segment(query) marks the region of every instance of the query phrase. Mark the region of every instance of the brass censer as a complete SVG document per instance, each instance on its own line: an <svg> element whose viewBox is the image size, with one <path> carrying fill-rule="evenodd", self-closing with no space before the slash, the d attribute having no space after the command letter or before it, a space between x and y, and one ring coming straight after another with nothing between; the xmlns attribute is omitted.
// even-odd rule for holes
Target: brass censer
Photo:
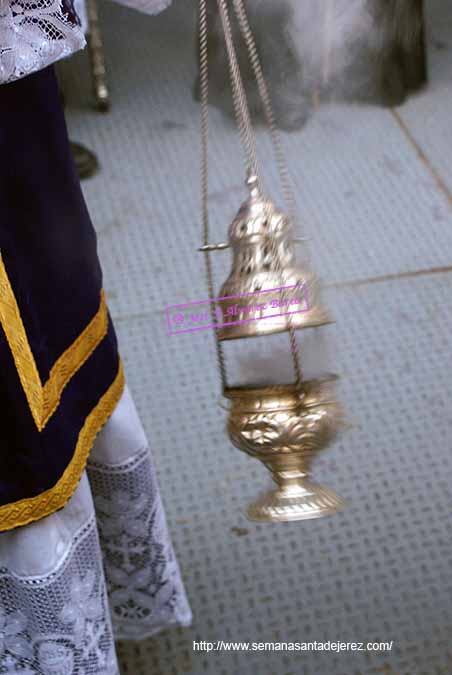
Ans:
<svg viewBox="0 0 452 675"><path fill-rule="evenodd" d="M334 513L344 507L344 501L332 491L310 480L310 468L313 457L333 441L344 421L344 411L335 398L335 376L307 380L303 379L295 330L322 326L333 321L321 301L318 279L307 265L300 266L296 264L293 224L295 220L295 205L269 96L243 0L231 0L249 55L271 134L288 211L284 213L264 194L258 166L255 140L232 34L227 0L217 0L227 51L236 119L246 157L248 195L229 228L228 241L220 244L209 244L207 151L208 147L208 99L207 0L200 0L200 70L202 125L202 192L204 244L201 248L206 257L208 290L212 299L214 294L210 252L231 249L233 256L232 270L220 291L217 306L211 305L212 317L215 327L216 347L223 394L230 403L227 432L234 446L261 461L270 470L275 486L250 505L246 514L251 520L280 522L316 518ZM288 331L296 382L259 386L228 386L222 341L263 336ZM218 326L218 307L222 320Z"/></svg>
<svg viewBox="0 0 452 675"><path fill-rule="evenodd" d="M316 277L307 267L301 268L296 265L291 219L270 200L262 195L256 175L250 175L247 181L250 196L242 205L229 228L228 243L207 246L209 250L224 250L231 247L233 254L233 263L230 275L220 289L218 304L222 312L222 321L218 331L219 340L227 340L273 334L288 330L286 310L291 310L292 326L297 329L324 325L333 321L321 303L319 283ZM286 290L285 303L281 298L281 288Z"/></svg>
<svg viewBox="0 0 452 675"><path fill-rule="evenodd" d="M334 399L334 378L303 382L301 391L294 385L259 387L238 387L229 389L224 393L232 402L227 427L232 442L237 448L262 461L271 472L276 486L247 508L250 519L262 521L288 521L315 518L334 513L343 506L342 500L332 491L312 482L309 478L311 460L334 439L343 417L342 407Z"/></svg>

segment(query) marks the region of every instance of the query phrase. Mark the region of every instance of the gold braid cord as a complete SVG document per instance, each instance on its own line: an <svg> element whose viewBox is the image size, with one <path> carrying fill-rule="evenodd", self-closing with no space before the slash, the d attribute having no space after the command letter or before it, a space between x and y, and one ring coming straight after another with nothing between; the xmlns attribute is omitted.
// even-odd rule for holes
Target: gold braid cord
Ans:
<svg viewBox="0 0 452 675"><path fill-rule="evenodd" d="M112 384L86 419L79 435L73 458L56 484L48 490L32 498L27 498L0 507L0 531L6 531L40 519L53 513L65 505L74 492L85 468L92 445L96 436L114 410L123 392L125 380L122 364L120 360L117 376Z"/></svg>
<svg viewBox="0 0 452 675"><path fill-rule="evenodd" d="M18 374L23 388L34 420L38 430L42 431L50 418L58 407L63 390L73 376L91 355L105 336L108 330L108 314L104 291L101 291L99 308L95 315L83 331L67 350L58 358L51 370L48 380L42 384L25 330L18 305L3 262L0 255L0 322L11 350Z"/></svg>
<svg viewBox="0 0 452 675"><path fill-rule="evenodd" d="M96 313L74 342L65 350L52 367L48 380L42 384L17 303L4 263L0 254L0 324L4 332L13 357L17 372L33 418L39 433L43 430L49 420L58 408L63 391L72 378L93 353L108 332L108 313L104 290L101 291L99 307ZM85 467L95 437L113 411L123 392L125 381L122 364L119 360L118 371L114 381L88 416L79 434L73 457L62 476L53 487L37 496L0 506L0 531L8 530L40 519L63 507L75 490Z"/></svg>

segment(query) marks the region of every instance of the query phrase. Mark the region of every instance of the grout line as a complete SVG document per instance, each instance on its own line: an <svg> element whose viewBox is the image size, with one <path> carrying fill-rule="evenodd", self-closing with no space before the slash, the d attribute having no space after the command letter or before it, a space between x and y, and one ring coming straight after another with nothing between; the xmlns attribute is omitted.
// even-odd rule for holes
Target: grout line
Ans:
<svg viewBox="0 0 452 675"><path fill-rule="evenodd" d="M396 109L392 108L390 111L395 120L403 133L416 152L420 160L430 173L434 180L438 188L445 196L451 208L452 208L452 193L437 170L432 164L430 160L411 132L400 114Z"/></svg>
<svg viewBox="0 0 452 675"><path fill-rule="evenodd" d="M445 266L426 269L383 275L381 276L342 282L335 282L323 284L323 288L328 289L332 288L336 289L341 288L351 288L365 285L402 279L406 279L439 274L448 274L452 273L452 266ZM164 315L166 310L158 309L123 315L112 315L115 322L132 320L149 317L151 315Z"/></svg>
<svg viewBox="0 0 452 675"><path fill-rule="evenodd" d="M122 321L134 320L143 318L147 318L151 315L157 314L160 315L164 315L166 310L148 310L146 311L140 312L122 315L120 314L115 316L112 311L112 317L115 323ZM108 298L108 292L107 295Z"/></svg>
<svg viewBox="0 0 452 675"><path fill-rule="evenodd" d="M359 286L407 278L411 278L441 274L447 274L452 273L452 266L444 266L442 267L435 267L431 268L384 275L376 277L372 277L365 279L359 279L350 281L324 284L324 288L346 288Z"/></svg>
<svg viewBox="0 0 452 675"><path fill-rule="evenodd" d="M350 288L362 286L369 284L379 283L401 279L406 279L439 274L447 274L452 273L452 266L443 266L424 269L361 279L350 281L324 284L324 289L335 288ZM452 209L452 193L444 181L439 173L432 164L422 148L416 140L400 114L396 109L392 108L390 112L408 141L411 144L423 165L427 168L438 188L445 196ZM134 320L140 318L145 318L152 314L164 314L166 310L151 310L132 314L113 317L115 321L119 321ZM239 186L233 186L225 192L234 192Z"/></svg>

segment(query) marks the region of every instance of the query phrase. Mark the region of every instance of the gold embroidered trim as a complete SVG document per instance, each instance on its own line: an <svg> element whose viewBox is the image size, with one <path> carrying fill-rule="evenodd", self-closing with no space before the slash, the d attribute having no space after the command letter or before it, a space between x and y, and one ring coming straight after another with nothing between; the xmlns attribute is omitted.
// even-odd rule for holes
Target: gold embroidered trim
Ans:
<svg viewBox="0 0 452 675"><path fill-rule="evenodd" d="M48 380L42 385L36 364L28 341L18 305L0 254L0 321L13 356L14 362L34 420L39 431L43 429L59 405L63 390L73 376L90 356L105 336L108 330L108 314L104 290L101 291L100 304L97 313L83 331L67 350L57 360L51 370Z"/></svg>
<svg viewBox="0 0 452 675"><path fill-rule="evenodd" d="M43 408L42 429L58 406L60 401L63 390L73 376L86 361L106 335L108 330L108 315L105 294L102 289L99 308L96 314L83 331L67 350L57 359L50 372L49 378L43 388Z"/></svg>
<svg viewBox="0 0 452 675"><path fill-rule="evenodd" d="M125 378L122 364L120 360L118 372L113 383L102 397L86 419L84 424L79 434L73 458L61 477L53 487L39 495L31 498L26 498L0 507L0 531L5 531L40 519L53 513L64 506L73 494L79 482L86 465L88 457L96 436L114 410L124 390Z"/></svg>
<svg viewBox="0 0 452 675"><path fill-rule="evenodd" d="M26 336L25 330L1 255L0 256L0 321L13 356L15 364L35 422L39 429L40 419L40 412L42 408L42 388L40 378L32 352Z"/></svg>

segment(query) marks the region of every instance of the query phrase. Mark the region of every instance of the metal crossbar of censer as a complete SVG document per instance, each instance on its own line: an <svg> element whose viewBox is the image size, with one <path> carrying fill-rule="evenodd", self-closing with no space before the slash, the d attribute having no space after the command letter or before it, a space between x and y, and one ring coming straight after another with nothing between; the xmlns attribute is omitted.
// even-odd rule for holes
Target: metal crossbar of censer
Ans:
<svg viewBox="0 0 452 675"><path fill-rule="evenodd" d="M208 181L208 90L209 74L208 51L208 0L199 0L200 81L202 130L202 201L204 245L200 249L205 254L209 297L215 298L210 253L219 250L232 249L232 271L221 288L217 307L211 302L212 321L215 327L216 347L223 394L230 402L227 430L232 443L241 450L262 461L270 471L276 485L248 507L247 515L251 520L280 522L320 517L340 510L345 503L334 492L310 480L310 467L313 457L334 439L344 420L343 408L335 399L335 376L304 381L295 330L322 326L332 321L321 301L318 280L308 267L297 265L295 258L293 230L295 219L295 202L267 87L243 0L216 0L216 8L221 19L230 74L235 114L242 145L245 152L248 195L229 228L228 241L220 244L209 244ZM283 332L289 332L291 354L296 378L293 384L232 387L228 385L222 341L254 337ZM259 170L254 136L231 28L230 8L231 4L247 49L272 139L288 213L279 210L264 192ZM303 297L305 304L302 311L275 314L274 305L287 306L296 298ZM218 307L223 320L218 325ZM255 302L265 296L264 304ZM248 321L251 308L253 320Z"/></svg>

